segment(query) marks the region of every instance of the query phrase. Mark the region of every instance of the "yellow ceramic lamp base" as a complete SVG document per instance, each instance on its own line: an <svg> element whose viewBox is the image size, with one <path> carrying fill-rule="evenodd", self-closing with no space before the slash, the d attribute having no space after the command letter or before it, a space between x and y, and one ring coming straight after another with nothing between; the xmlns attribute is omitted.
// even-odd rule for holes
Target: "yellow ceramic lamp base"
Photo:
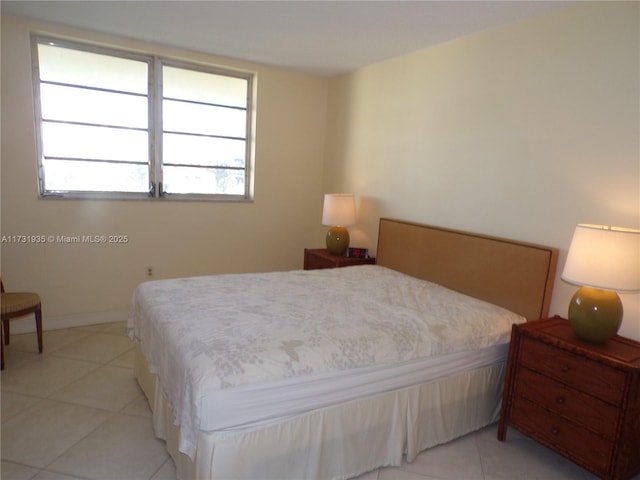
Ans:
<svg viewBox="0 0 640 480"><path fill-rule="evenodd" d="M328 231L326 237L326 245L329 252L335 255L343 255L346 251L349 245L350 240L348 231L346 227L338 226L332 226Z"/></svg>
<svg viewBox="0 0 640 480"><path fill-rule="evenodd" d="M577 337L585 341L593 343L603 343L616 334L622 321L623 309L620 299L616 292L583 286L574 295L569 306L569 320L572 328Z"/></svg>

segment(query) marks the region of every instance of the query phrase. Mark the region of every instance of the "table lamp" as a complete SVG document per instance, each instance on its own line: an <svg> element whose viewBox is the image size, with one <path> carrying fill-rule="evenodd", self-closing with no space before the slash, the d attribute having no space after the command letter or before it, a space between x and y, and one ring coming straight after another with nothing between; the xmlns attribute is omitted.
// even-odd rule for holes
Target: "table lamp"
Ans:
<svg viewBox="0 0 640 480"><path fill-rule="evenodd" d="M326 236L326 245L329 252L335 255L343 255L349 245L349 234L346 226L351 225L355 222L355 200L353 194L325 194L324 199L322 222L323 225L330 226Z"/></svg>
<svg viewBox="0 0 640 480"><path fill-rule="evenodd" d="M622 302L616 292L635 292L640 290L640 230L597 225L579 224L575 229L565 266L561 277L564 281L582 286L571 299L568 315L571 326L577 337L590 343L603 343L616 334L621 324L623 313Z"/></svg>

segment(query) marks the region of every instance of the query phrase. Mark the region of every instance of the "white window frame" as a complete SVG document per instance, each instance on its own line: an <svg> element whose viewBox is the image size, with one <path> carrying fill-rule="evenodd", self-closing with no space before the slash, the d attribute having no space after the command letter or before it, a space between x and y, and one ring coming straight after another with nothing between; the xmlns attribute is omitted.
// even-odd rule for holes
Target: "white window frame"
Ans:
<svg viewBox="0 0 640 480"><path fill-rule="evenodd" d="M225 201L253 201L254 179L254 95L255 73L228 69L215 66L178 60L147 53L133 52L58 38L33 34L31 38L32 56L32 73L35 109L39 194L41 198L110 199L186 200ZM38 47L42 42L59 47L145 62L148 64L148 147L149 188L148 192L129 192L58 190L47 190L44 174L43 122L40 95L40 83ZM244 194L166 193L163 188L163 173L162 142L163 129L162 120L162 66L171 67L243 79L247 82L245 142Z"/></svg>

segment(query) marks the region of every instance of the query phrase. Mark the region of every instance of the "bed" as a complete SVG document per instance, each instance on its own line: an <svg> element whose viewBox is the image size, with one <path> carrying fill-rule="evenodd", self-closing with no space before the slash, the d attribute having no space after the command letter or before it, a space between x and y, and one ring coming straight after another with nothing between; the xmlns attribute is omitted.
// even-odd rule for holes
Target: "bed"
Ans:
<svg viewBox="0 0 640 480"><path fill-rule="evenodd" d="M380 219L376 264L336 269L207 276L142 283L134 293L128 325L128 332L137 345L135 374L151 405L155 434L165 440L180 479L253 479L350 478L382 466L399 465L405 457L410 462L423 450L478 429L498 420L511 324L547 316L555 274L557 249L538 245L390 219Z"/></svg>

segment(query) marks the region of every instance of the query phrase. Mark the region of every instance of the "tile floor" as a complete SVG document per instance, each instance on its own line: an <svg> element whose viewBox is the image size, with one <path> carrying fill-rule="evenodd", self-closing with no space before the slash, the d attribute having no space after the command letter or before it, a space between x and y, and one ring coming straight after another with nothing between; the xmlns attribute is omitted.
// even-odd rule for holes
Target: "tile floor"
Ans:
<svg viewBox="0 0 640 480"><path fill-rule="evenodd" d="M80 479L111 480L176 480L175 466L165 450L163 442L155 438L152 431L149 407L133 376L133 345L124 332L124 322L44 332L44 354L37 355L35 334L14 335L5 351L6 364L1 376L1 479L6 480L76 480ZM426 451L415 462L396 468L384 468L361 476L358 480L394 480L573 479L589 480L597 478L514 431L509 431L507 443L496 441L496 426L494 425L443 446Z"/></svg>

